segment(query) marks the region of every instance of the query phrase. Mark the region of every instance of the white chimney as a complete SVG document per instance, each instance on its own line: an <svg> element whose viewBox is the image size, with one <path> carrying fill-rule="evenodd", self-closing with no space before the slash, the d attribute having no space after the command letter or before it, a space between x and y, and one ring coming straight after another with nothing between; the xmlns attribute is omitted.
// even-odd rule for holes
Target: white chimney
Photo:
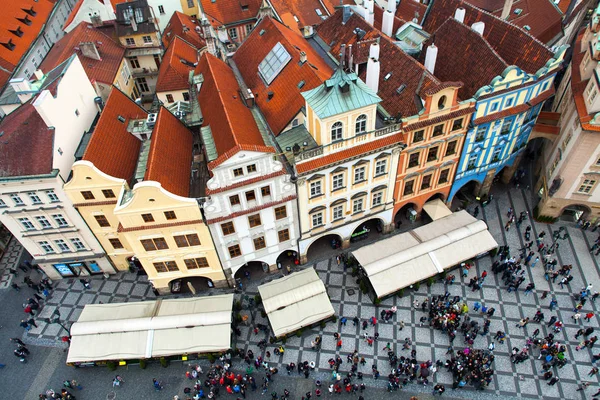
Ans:
<svg viewBox="0 0 600 400"><path fill-rule="evenodd" d="M384 34L392 38L394 19L394 14L390 11L388 10L383 13L382 24L382 30ZM393 0L389 0L388 4L395 1Z"/></svg>
<svg viewBox="0 0 600 400"><path fill-rule="evenodd" d="M364 0L365 2L365 6L370 13L373 13L374 11L374 0Z"/></svg>
<svg viewBox="0 0 600 400"><path fill-rule="evenodd" d="M112 20L116 19L115 12L111 2L111 0L104 0L103 2L108 15L108 20Z"/></svg>
<svg viewBox="0 0 600 400"><path fill-rule="evenodd" d="M426 54L424 67L432 74L434 74L435 67L438 50L438 48L433 44L431 44L427 49Z"/></svg>
<svg viewBox="0 0 600 400"><path fill-rule="evenodd" d="M347 66L348 64L348 69L351 70L353 66L353 57L352 48L352 44L349 44L348 47L348 59Z"/></svg>
<svg viewBox="0 0 600 400"><path fill-rule="evenodd" d="M42 80L44 76L44 72L43 74L42 70L38 69L34 72L34 74L37 80Z"/></svg>
<svg viewBox="0 0 600 400"><path fill-rule="evenodd" d="M461 7L456 9L454 17L458 22L463 23L464 23L464 21L466 10L463 8Z"/></svg>
<svg viewBox="0 0 600 400"><path fill-rule="evenodd" d="M513 0L504 0L504 3L502 13L500 18L504 20L507 20L511 13L512 5L513 7Z"/></svg>
<svg viewBox="0 0 600 400"><path fill-rule="evenodd" d="M472 29L481 35L483 35L483 34L485 27L485 23L483 22L475 22L471 27Z"/></svg>
<svg viewBox="0 0 600 400"><path fill-rule="evenodd" d="M396 0L388 0L386 10L392 12L390 13L395 14L396 10Z"/></svg>
<svg viewBox="0 0 600 400"><path fill-rule="evenodd" d="M374 43L370 45L369 58L367 64L367 70L366 83L368 87L376 93L378 92L378 88L380 72L379 53L379 43Z"/></svg>

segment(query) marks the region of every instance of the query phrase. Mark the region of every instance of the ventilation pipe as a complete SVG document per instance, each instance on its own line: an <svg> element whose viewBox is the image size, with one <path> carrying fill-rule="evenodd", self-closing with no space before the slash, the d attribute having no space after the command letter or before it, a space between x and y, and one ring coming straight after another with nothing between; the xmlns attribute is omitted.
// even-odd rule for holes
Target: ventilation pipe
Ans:
<svg viewBox="0 0 600 400"><path fill-rule="evenodd" d="M456 9L454 17L458 22L463 23L464 23L464 21L466 10L463 8L461 7Z"/></svg>
<svg viewBox="0 0 600 400"><path fill-rule="evenodd" d="M379 43L376 42L371 44L369 52L369 58L367 64L367 70L366 83L368 87L376 93L378 92L379 78L380 74L379 51Z"/></svg>
<svg viewBox="0 0 600 400"><path fill-rule="evenodd" d="M437 57L438 49L433 43L427 48L425 62L425 68L432 74L434 74L435 66Z"/></svg>
<svg viewBox="0 0 600 400"><path fill-rule="evenodd" d="M483 36L484 31L485 27L485 23L483 22L477 22L473 24L472 24L471 28L478 33Z"/></svg>

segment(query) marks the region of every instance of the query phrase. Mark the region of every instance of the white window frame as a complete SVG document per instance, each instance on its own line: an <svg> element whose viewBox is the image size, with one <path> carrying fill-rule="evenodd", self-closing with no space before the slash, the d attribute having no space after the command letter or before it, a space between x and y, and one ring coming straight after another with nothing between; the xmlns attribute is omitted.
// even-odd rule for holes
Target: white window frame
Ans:
<svg viewBox="0 0 600 400"><path fill-rule="evenodd" d="M376 161L375 170L375 176L385 175L387 172L387 159L384 159Z"/></svg>
<svg viewBox="0 0 600 400"><path fill-rule="evenodd" d="M39 225L40 225L41 229L48 229L52 228L52 226L51 224L45 216L36 216L35 218Z"/></svg>
<svg viewBox="0 0 600 400"><path fill-rule="evenodd" d="M162 5L158 5L158 7L159 13L164 15L165 13L164 6Z"/></svg>
<svg viewBox="0 0 600 400"><path fill-rule="evenodd" d="M344 172L333 175L332 180L332 190L336 190L340 189L344 187Z"/></svg>
<svg viewBox="0 0 600 400"><path fill-rule="evenodd" d="M312 226L313 228L318 227L323 225L323 212L319 212L312 214L311 217Z"/></svg>
<svg viewBox="0 0 600 400"><path fill-rule="evenodd" d="M67 221L62 214L54 214L52 216L58 227L65 227L69 226L68 222Z"/></svg>
<svg viewBox="0 0 600 400"><path fill-rule="evenodd" d="M364 198L359 198L354 200L352 206L353 214L359 213L363 211L364 211Z"/></svg>
<svg viewBox="0 0 600 400"><path fill-rule="evenodd" d="M372 207L375 207L380 205L383 204L383 191L379 191L372 194Z"/></svg>
<svg viewBox="0 0 600 400"><path fill-rule="evenodd" d="M367 129L367 116L366 114L362 114L357 117L355 124L355 134L357 135L366 133Z"/></svg>
<svg viewBox="0 0 600 400"><path fill-rule="evenodd" d="M38 244L45 254L50 254L55 253L55 251L51 244L47 241L39 241Z"/></svg>
<svg viewBox="0 0 600 400"><path fill-rule="evenodd" d="M126 38L125 37L125 41L127 46L134 46L135 44L135 39L130 37Z"/></svg>
<svg viewBox="0 0 600 400"><path fill-rule="evenodd" d="M143 43L146 45L148 44L152 44L152 37L149 35L146 35L142 36Z"/></svg>
<svg viewBox="0 0 600 400"><path fill-rule="evenodd" d="M344 206L342 205L336 205L338 206L334 206L332 210L332 218L334 221L337 220L342 219L344 215Z"/></svg>
<svg viewBox="0 0 600 400"><path fill-rule="evenodd" d="M24 203L21 197L17 194L11 194L10 196L12 201L15 203L15 206L20 206L24 205Z"/></svg>
<svg viewBox="0 0 600 400"><path fill-rule="evenodd" d="M85 245L81 240L81 239L74 237L76 238L71 238L69 239L70 241L73 245L76 251L80 250L84 250L86 249Z"/></svg>
<svg viewBox="0 0 600 400"><path fill-rule="evenodd" d="M366 171L366 167L364 166L359 166L354 169L354 184L356 184L365 181Z"/></svg>
<svg viewBox="0 0 600 400"><path fill-rule="evenodd" d="M65 241L64 239L55 239L54 242L60 251L61 252L71 252L71 249Z"/></svg>
<svg viewBox="0 0 600 400"><path fill-rule="evenodd" d="M338 141L343 139L343 123L340 121L338 121L333 124L332 125L330 131L331 142L333 142Z"/></svg>
<svg viewBox="0 0 600 400"><path fill-rule="evenodd" d="M237 29L235 27L233 28L229 28L228 30L228 34L231 39L237 39L238 37Z"/></svg>
<svg viewBox="0 0 600 400"><path fill-rule="evenodd" d="M579 193L588 195L592 193L597 183L597 181L593 179L584 179L580 185L578 190L577 192Z"/></svg>
<svg viewBox="0 0 600 400"><path fill-rule="evenodd" d="M60 200L54 191L55 190L48 190L46 191L45 192L46 196L49 198L50 202L59 202Z"/></svg>
<svg viewBox="0 0 600 400"><path fill-rule="evenodd" d="M36 192L28 192L27 194L34 205L35 204L41 204L42 202L40 198L37 194Z"/></svg>
<svg viewBox="0 0 600 400"><path fill-rule="evenodd" d="M21 217L17 219L21 225L22 225L25 230L34 230L36 229L34 224L26 217Z"/></svg>
<svg viewBox="0 0 600 400"><path fill-rule="evenodd" d="M319 179L318 181L310 182L310 198L319 196L323 194L322 189L322 183Z"/></svg>

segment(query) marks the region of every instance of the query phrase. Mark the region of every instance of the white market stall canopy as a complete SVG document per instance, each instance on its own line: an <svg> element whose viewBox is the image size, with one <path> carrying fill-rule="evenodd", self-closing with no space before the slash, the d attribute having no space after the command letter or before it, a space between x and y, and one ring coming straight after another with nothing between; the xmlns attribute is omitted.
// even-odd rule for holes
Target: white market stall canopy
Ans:
<svg viewBox="0 0 600 400"><path fill-rule="evenodd" d="M275 336L279 337L333 316L334 310L327 294L325 286L313 268L309 268L259 286L258 288L263 304Z"/></svg>
<svg viewBox="0 0 600 400"><path fill-rule="evenodd" d="M400 234L364 247L352 252L357 261L364 269L378 298L391 294L398 290L433 276L445 270L497 247L497 243L489 232L485 223L471 216L468 212L463 210L438 219L426 225L405 233Z"/></svg>
<svg viewBox="0 0 600 400"><path fill-rule="evenodd" d="M451 210L447 207L443 201L439 199L435 199L424 204L423 209L428 215L434 221L452 214Z"/></svg>
<svg viewBox="0 0 600 400"><path fill-rule="evenodd" d="M66 363L88 362L114 360L141 359L165 356L224 351L230 348L233 299L233 294L182 299L174 299L140 302L86 305L79 318L71 327L71 342Z"/></svg>

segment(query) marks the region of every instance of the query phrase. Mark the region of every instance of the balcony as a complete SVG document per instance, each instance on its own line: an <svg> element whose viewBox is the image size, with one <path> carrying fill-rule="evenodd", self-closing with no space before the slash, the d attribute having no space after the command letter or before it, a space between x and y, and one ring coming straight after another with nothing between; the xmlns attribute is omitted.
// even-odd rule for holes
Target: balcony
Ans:
<svg viewBox="0 0 600 400"><path fill-rule="evenodd" d="M154 76L158 75L158 68L137 68L132 71L132 75L134 78L147 77Z"/></svg>

